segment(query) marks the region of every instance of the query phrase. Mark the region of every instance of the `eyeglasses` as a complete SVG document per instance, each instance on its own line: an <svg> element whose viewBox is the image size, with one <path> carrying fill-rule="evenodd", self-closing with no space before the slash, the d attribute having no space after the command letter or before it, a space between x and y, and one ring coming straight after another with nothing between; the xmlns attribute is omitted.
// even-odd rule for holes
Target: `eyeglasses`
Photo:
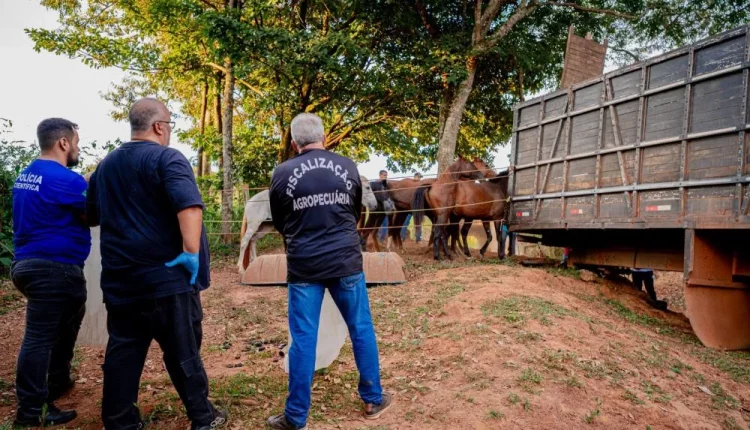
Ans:
<svg viewBox="0 0 750 430"><path fill-rule="evenodd" d="M160 123L166 123L170 125L170 128L174 128L176 123L174 122L176 121L170 121L158 120L153 122L155 123L153 124Z"/></svg>

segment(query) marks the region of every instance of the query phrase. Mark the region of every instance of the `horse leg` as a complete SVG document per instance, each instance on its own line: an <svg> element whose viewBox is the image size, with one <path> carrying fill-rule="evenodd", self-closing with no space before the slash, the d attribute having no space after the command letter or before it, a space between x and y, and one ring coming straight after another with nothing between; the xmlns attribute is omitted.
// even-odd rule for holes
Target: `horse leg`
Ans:
<svg viewBox="0 0 750 430"><path fill-rule="evenodd" d="M448 244L448 235L446 230L443 230L442 234L441 235L441 241L444 253L449 260L453 260L453 253L449 251Z"/></svg>
<svg viewBox="0 0 750 430"><path fill-rule="evenodd" d="M379 228L380 227L382 223L384 218L376 216L374 225L375 229L371 230L374 247L376 252L381 252L380 245L378 238Z"/></svg>
<svg viewBox="0 0 750 430"><path fill-rule="evenodd" d="M467 241L468 234L472 226L473 220L465 219L464 224L461 229L461 235L463 251L467 257L472 257L468 246L468 239Z"/></svg>
<svg viewBox="0 0 750 430"><path fill-rule="evenodd" d="M492 235L490 227L490 223L487 221L483 221L482 224L483 225L486 236L486 241L485 243L480 250L480 254L483 259L484 256L486 251L490 244L492 239ZM500 238L497 239L500 240Z"/></svg>
<svg viewBox="0 0 750 430"><path fill-rule="evenodd" d="M434 259L437 261L441 260L440 259L439 245L440 239L440 233L439 229L442 227L434 227L433 225L431 238L433 247Z"/></svg>

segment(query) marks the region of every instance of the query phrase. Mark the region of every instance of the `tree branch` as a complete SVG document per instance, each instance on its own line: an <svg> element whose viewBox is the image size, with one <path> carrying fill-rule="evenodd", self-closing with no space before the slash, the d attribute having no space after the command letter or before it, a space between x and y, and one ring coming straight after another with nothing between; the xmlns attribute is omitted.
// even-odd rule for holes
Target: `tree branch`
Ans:
<svg viewBox="0 0 750 430"><path fill-rule="evenodd" d="M419 0L415 0L415 6L424 26L428 33L433 39L437 39L440 37L440 33L438 29L432 24L427 14L426 8L424 4Z"/></svg>
<svg viewBox="0 0 750 430"><path fill-rule="evenodd" d="M333 137L329 140L327 140L326 149L331 150L335 149L340 143L352 134L363 130L383 122L389 118L389 115L383 113L383 115L371 121L365 122L361 120L355 123L354 123L339 134Z"/></svg>
<svg viewBox="0 0 750 430"><path fill-rule="evenodd" d="M532 0L531 4L527 4L527 0L522 0L521 4L500 28L487 38L485 38L474 46L477 54L481 54L492 48L504 37L510 32L515 25L523 19L531 14L539 5L538 0Z"/></svg>
<svg viewBox="0 0 750 430"><path fill-rule="evenodd" d="M567 7L582 11L613 16L620 18L631 20L637 19L639 17L609 9L602 9L598 8L586 7L575 3L563 2L549 1L544 4L548 5L555 6Z"/></svg>
<svg viewBox="0 0 750 430"><path fill-rule="evenodd" d="M215 5L211 3L207 0L200 0L203 4L213 9L218 11L218 7Z"/></svg>
<svg viewBox="0 0 750 430"><path fill-rule="evenodd" d="M641 61L641 58L636 54L626 49L617 47L615 46L608 46L608 48L618 52L621 52L626 54L632 58L635 62Z"/></svg>
<svg viewBox="0 0 750 430"><path fill-rule="evenodd" d="M482 38L486 37L489 30L492 22L497 16L501 8L507 4L509 0L491 0L490 3L485 10L481 15L479 19L481 36Z"/></svg>
<svg viewBox="0 0 750 430"><path fill-rule="evenodd" d="M235 77L235 81L241 84L252 91L261 96L265 98L265 94L263 92L246 81L242 79ZM224 67L215 63L209 62L204 65L214 68L212 69L218 70L226 74L228 70Z"/></svg>

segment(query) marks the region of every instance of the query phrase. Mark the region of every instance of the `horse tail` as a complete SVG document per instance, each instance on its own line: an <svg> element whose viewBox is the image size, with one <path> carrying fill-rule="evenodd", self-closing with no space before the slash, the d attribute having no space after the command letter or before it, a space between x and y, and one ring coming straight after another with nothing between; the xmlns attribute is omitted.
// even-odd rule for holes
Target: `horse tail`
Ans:
<svg viewBox="0 0 750 430"><path fill-rule="evenodd" d="M421 226L422 220L424 216L424 211L426 204L426 194L430 187L428 186L422 186L417 189L414 195L412 203L412 207L414 214L414 218L415 226Z"/></svg>

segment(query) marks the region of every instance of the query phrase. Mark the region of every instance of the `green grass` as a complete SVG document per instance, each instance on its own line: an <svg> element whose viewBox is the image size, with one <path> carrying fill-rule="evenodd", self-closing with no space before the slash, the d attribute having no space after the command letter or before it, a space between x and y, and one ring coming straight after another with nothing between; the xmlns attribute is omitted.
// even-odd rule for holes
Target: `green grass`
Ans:
<svg viewBox="0 0 750 430"><path fill-rule="evenodd" d="M713 408L718 409L736 409L740 407L741 403L733 397L727 393L721 385L717 381L716 383L711 384L709 388L714 395L712 398Z"/></svg>
<svg viewBox="0 0 750 430"><path fill-rule="evenodd" d="M631 391L626 389L622 396L623 399L628 400L633 404L636 405L645 405L645 402L639 398L636 394Z"/></svg>
<svg viewBox="0 0 750 430"><path fill-rule="evenodd" d="M505 415L501 412L493 409L494 410L490 410L488 415L490 419L497 420L503 419Z"/></svg>
<svg viewBox="0 0 750 430"><path fill-rule="evenodd" d="M722 424L722 429L725 430L740 430L744 427L741 427L733 417L726 417L723 423Z"/></svg>
<svg viewBox="0 0 750 430"><path fill-rule="evenodd" d="M638 313L630 309L616 299L604 299L604 302L618 315L630 322L642 326L654 328L657 332L661 334L674 336L678 333L666 321L650 316L650 315Z"/></svg>
<svg viewBox="0 0 750 430"><path fill-rule="evenodd" d="M727 352L719 351L698 345L692 351L693 355L702 362L724 372L730 376L730 378L737 382L746 384L750 383L750 365L747 364L750 362L750 352L735 351Z"/></svg>
<svg viewBox="0 0 750 430"><path fill-rule="evenodd" d="M575 376L571 376L564 381L566 385L572 388L583 388L585 384L581 381Z"/></svg>
<svg viewBox="0 0 750 430"><path fill-rule="evenodd" d="M530 368L526 368L522 373L517 379L517 381L522 388L526 391L533 394L537 393L536 387L540 385L543 381L543 376L538 373Z"/></svg>
<svg viewBox="0 0 750 430"><path fill-rule="evenodd" d="M508 402L512 405L518 404L521 400L519 396L518 395L514 393L510 393L508 396Z"/></svg>
<svg viewBox="0 0 750 430"><path fill-rule="evenodd" d="M552 324L548 317L562 317L574 314L568 309L546 300L534 297L524 296L514 296L514 297L487 302L482 305L481 309L484 315L494 317L502 318L511 324L522 323L529 319L534 319L539 321L546 326Z"/></svg>
<svg viewBox="0 0 750 430"><path fill-rule="evenodd" d="M597 406L595 409L590 412L584 417L584 421L588 424L592 424L595 420L601 413L600 408Z"/></svg>
<svg viewBox="0 0 750 430"><path fill-rule="evenodd" d="M465 291L464 287L459 284L454 282L448 286L440 288L437 293L437 297L438 301L443 302Z"/></svg>
<svg viewBox="0 0 750 430"><path fill-rule="evenodd" d="M648 381L644 380L642 383L642 387L648 399L658 403L663 403L665 404L671 401L672 396L663 391L659 386Z"/></svg>

